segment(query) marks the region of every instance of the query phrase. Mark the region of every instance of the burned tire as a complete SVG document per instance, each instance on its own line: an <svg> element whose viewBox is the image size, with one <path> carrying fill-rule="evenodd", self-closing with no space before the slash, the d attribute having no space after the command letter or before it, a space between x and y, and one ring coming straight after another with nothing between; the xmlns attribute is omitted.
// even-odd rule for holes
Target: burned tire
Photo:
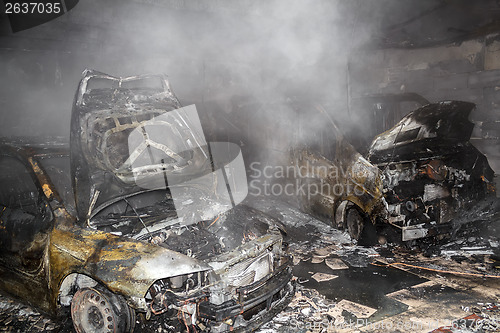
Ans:
<svg viewBox="0 0 500 333"><path fill-rule="evenodd" d="M74 326L77 333L125 333L132 332L135 322L135 318L133 310L129 308L123 298L107 291L91 288L84 288L77 291L74 296L71 303L71 314Z"/></svg>
<svg viewBox="0 0 500 333"><path fill-rule="evenodd" d="M352 207L347 210L346 215L346 224L347 230L352 239L356 240L360 240L364 227L364 218L356 207Z"/></svg>

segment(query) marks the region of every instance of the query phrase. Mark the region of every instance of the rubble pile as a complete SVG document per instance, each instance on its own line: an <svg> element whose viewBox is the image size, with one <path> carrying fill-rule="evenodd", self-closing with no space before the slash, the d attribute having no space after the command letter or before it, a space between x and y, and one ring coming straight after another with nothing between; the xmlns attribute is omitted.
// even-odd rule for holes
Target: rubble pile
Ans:
<svg viewBox="0 0 500 333"><path fill-rule="evenodd" d="M475 308L472 310L480 310L474 313L480 318L475 322L474 328L478 331L491 332L500 332L500 304L494 305L489 304L487 305L483 305L479 308Z"/></svg>
<svg viewBox="0 0 500 333"><path fill-rule="evenodd" d="M455 320L452 326L441 327L431 332L432 333L438 333L442 332L451 333L479 333L500 332L500 308L498 304L486 303L477 303L476 305L469 307L462 307L463 311L470 314L463 318Z"/></svg>
<svg viewBox="0 0 500 333"><path fill-rule="evenodd" d="M0 296L0 331L5 332L51 332L59 332L61 328L61 323L57 323L45 315L39 312L33 308L16 301L8 297ZM72 329L70 324L68 332Z"/></svg>
<svg viewBox="0 0 500 333"><path fill-rule="evenodd" d="M319 331L330 323L340 323L344 322L344 318L342 314L343 309L334 302L327 299L314 289L309 289L304 287L299 284L294 297L291 302L285 310L276 316L273 320L262 326L258 332L262 333L281 332L299 331L303 329Z"/></svg>

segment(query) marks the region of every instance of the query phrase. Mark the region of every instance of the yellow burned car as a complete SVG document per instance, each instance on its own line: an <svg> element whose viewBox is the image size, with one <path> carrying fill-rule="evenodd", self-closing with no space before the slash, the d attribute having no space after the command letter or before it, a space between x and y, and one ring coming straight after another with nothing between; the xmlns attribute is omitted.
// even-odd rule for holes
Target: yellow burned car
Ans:
<svg viewBox="0 0 500 333"><path fill-rule="evenodd" d="M180 106L163 76L136 77L123 79L92 71L85 71L76 96L73 110L70 148L52 144L32 145L20 143L3 144L0 148L0 289L52 314L65 313L70 309L76 332L131 332L137 320L146 321L176 320L180 330L222 332L236 330L253 330L283 308L293 295L292 274L282 226L278 221L256 210L237 203L241 200L233 183L224 182L236 172L239 153L228 145L222 145L222 150L230 155L219 164L217 145L203 145L196 126L184 111L172 112ZM160 87L150 88L148 80L154 80ZM126 139L138 134L140 143ZM99 82L91 88L93 79ZM231 200L220 201L229 195Z"/></svg>

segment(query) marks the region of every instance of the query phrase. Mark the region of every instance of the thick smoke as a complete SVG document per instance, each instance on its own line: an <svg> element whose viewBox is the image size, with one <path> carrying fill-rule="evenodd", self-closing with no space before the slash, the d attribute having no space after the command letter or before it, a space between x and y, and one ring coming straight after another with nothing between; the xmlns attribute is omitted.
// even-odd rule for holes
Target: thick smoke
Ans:
<svg viewBox="0 0 500 333"><path fill-rule="evenodd" d="M1 65L4 75L1 81L1 122L3 135L69 135L69 120L74 92L83 69L92 68L117 76L164 72L168 74L173 88L183 104L195 103L207 122L205 126L208 138L233 141L263 152L259 158L267 158L274 155L273 149L283 153L292 141L314 140L314 134L297 138L297 122L300 117L308 120L301 125L301 133L313 133L323 126L330 126L314 105L321 103L337 122L348 116L347 60L352 50L365 40L364 30L354 12L355 2L348 4L344 1L200 1L113 0L105 1L81 1L70 13L43 25L8 37L16 48L2 47L0 54L2 58Z"/></svg>

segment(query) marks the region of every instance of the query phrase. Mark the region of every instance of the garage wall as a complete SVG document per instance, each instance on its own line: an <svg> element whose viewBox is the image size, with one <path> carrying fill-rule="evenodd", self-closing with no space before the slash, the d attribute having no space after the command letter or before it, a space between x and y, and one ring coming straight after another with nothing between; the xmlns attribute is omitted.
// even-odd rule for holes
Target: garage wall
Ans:
<svg viewBox="0 0 500 333"><path fill-rule="evenodd" d="M361 51L353 53L350 62L351 97L356 98L375 93L402 93L407 92L418 93L432 102L444 100L460 100L474 102L477 106L476 110L471 114L471 119L476 125L472 141L489 159L492 167L496 173L500 172L500 35L492 35L482 39L472 40L464 42L459 45L453 45L419 49L393 49L375 50L371 52Z"/></svg>

